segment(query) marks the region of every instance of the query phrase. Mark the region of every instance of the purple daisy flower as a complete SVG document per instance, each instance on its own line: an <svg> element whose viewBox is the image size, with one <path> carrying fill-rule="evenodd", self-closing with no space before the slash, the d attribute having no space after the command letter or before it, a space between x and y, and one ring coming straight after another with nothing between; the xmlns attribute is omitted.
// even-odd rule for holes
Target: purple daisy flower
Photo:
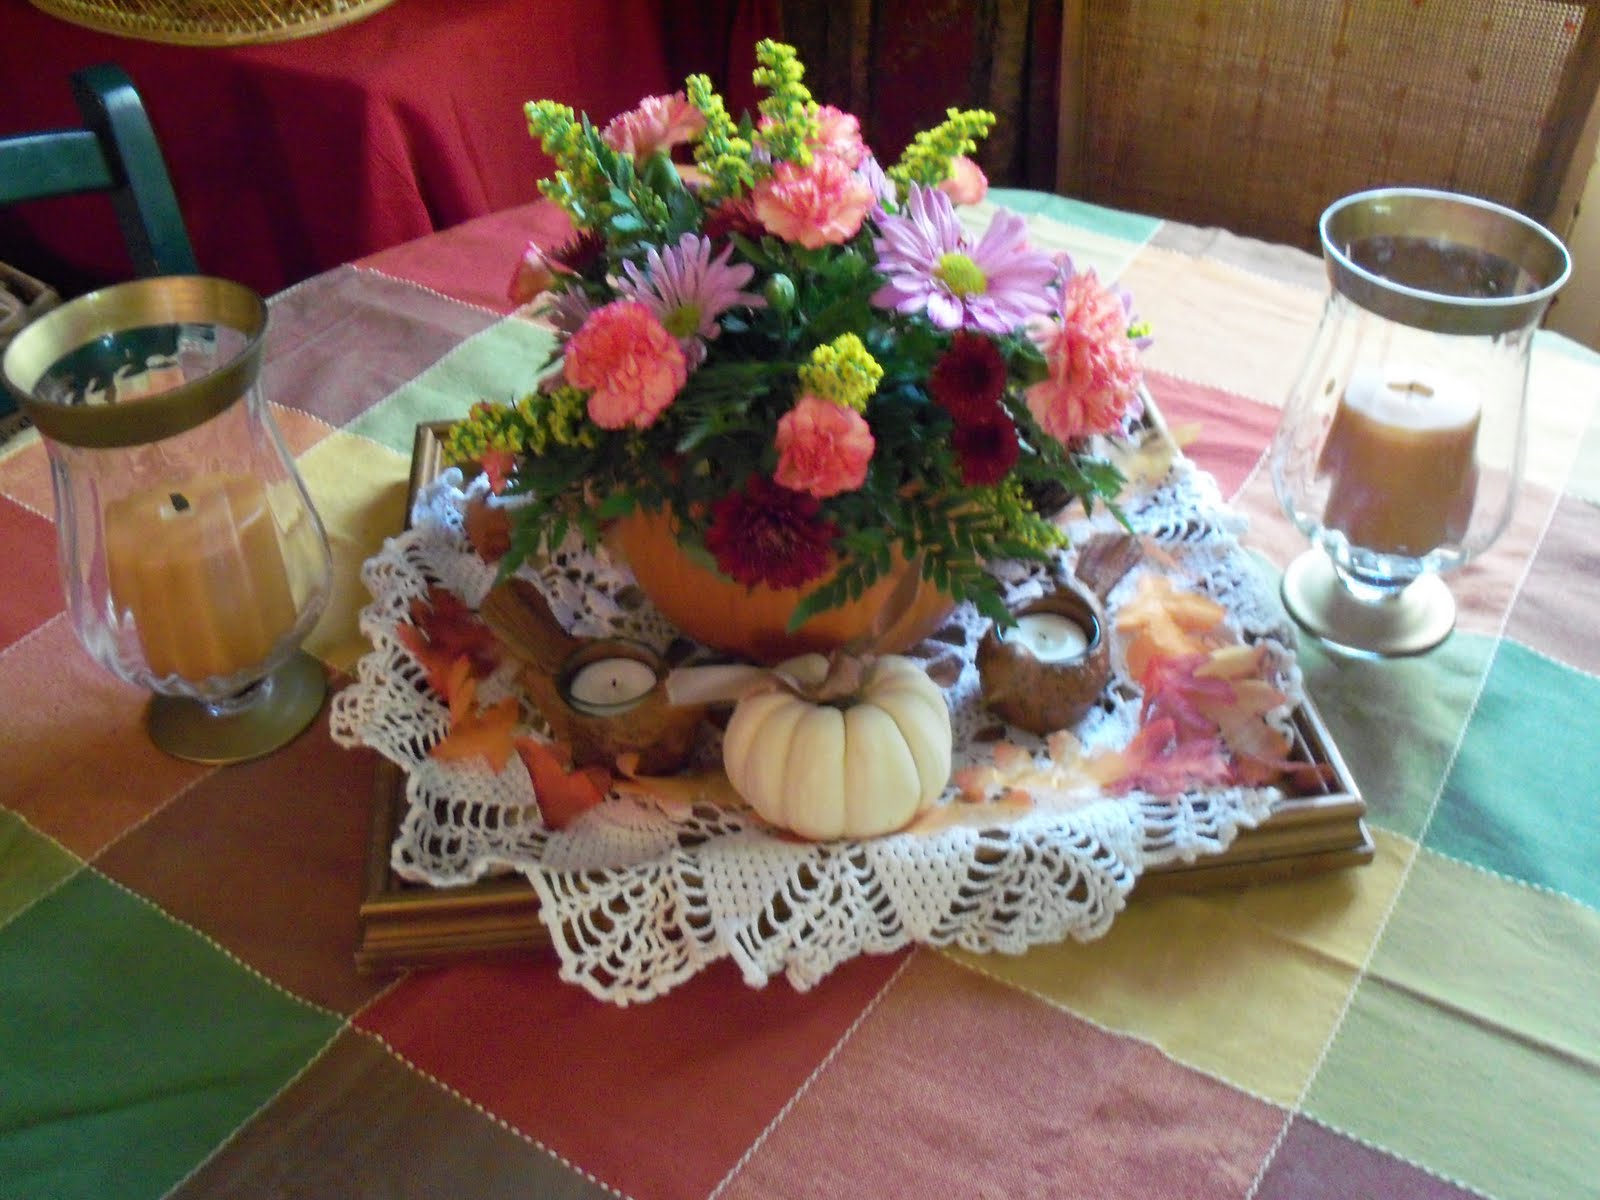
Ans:
<svg viewBox="0 0 1600 1200"><path fill-rule="evenodd" d="M629 260L622 265L626 277L615 284L620 294L649 306L669 333L676 337L693 367L705 358L705 341L719 336L718 317L734 306L765 307L763 296L741 290L755 275L750 264L730 264L731 242L713 259L711 240L686 232L675 246L648 250L644 268Z"/></svg>
<svg viewBox="0 0 1600 1200"><path fill-rule="evenodd" d="M875 219L880 218L889 212L897 205L898 196L896 187L874 155L868 150L855 172L871 189L877 200L872 215Z"/></svg>
<svg viewBox="0 0 1600 1200"><path fill-rule="evenodd" d="M1047 254L1028 248L1024 220L1008 210L999 210L975 247L957 219L950 199L940 190L913 185L902 215L880 218L881 237L874 240L879 270L887 282L871 297L874 305L908 314L925 311L932 324L943 329L963 328L998 336L1011 332L1031 316L1047 313L1052 308L1047 289L1057 279L1058 267Z"/></svg>
<svg viewBox="0 0 1600 1200"><path fill-rule="evenodd" d="M576 288L566 291L551 291L544 293L534 311L534 315L548 322L559 335L570 336L576 333L582 326L596 306L583 291Z"/></svg>

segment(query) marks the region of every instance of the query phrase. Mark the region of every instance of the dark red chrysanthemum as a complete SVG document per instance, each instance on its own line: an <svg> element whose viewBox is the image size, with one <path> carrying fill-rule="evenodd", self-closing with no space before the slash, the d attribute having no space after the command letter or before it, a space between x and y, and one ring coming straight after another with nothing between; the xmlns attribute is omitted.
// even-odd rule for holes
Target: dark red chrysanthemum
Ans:
<svg viewBox="0 0 1600 1200"><path fill-rule="evenodd" d="M595 231L585 229L550 253L551 260L575 274L585 276L603 261L606 245L604 237Z"/></svg>
<svg viewBox="0 0 1600 1200"><path fill-rule="evenodd" d="M816 498L783 487L760 475L753 476L743 491L725 496L714 505L705 543L724 574L747 586L763 584L776 588L799 587L822 576L830 567L832 542L839 532L836 525L819 517L820 503Z"/></svg>
<svg viewBox="0 0 1600 1200"><path fill-rule="evenodd" d="M707 213L702 226L702 234L715 244L720 245L734 232L758 242L766 235L766 229L755 214L753 202L748 194L734 199L725 201Z"/></svg>
<svg viewBox="0 0 1600 1200"><path fill-rule="evenodd" d="M987 419L958 424L952 435L952 445L957 454L963 482L966 486L984 486L998 483L1007 475L1019 457L1019 441L1014 423L999 404L993 404Z"/></svg>
<svg viewBox="0 0 1600 1200"><path fill-rule="evenodd" d="M929 378L929 391L935 401L951 415L958 425L988 421L1006 386L1005 360L996 346L988 337L960 331L953 337L949 348L934 365Z"/></svg>

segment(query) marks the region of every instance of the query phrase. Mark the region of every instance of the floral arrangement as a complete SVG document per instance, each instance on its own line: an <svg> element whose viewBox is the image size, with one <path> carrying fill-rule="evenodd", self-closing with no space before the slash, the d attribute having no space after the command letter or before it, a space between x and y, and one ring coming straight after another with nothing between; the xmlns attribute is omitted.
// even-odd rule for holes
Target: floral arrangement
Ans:
<svg viewBox="0 0 1600 1200"><path fill-rule="evenodd" d="M1002 208L980 236L964 227L956 207L983 199L987 183L969 155L995 122L991 113L953 110L885 170L864 143L856 117L813 101L792 48L768 40L757 47L758 113L734 121L705 76L690 76L682 93L652 98L602 127L550 100L527 105L529 127L558 167L540 188L570 216L576 235L554 251L530 245L517 265L510 293L554 324L559 346L536 388L513 403L481 402L449 432L444 451L452 461L477 461L511 495L511 546L502 570L557 547L574 528L593 544L609 521L639 510L671 512L681 546L740 585L803 589L789 626L860 595L901 557L949 596L1009 622L987 561L1049 558L1065 543L1053 514L1067 498L1112 502L1123 480L1110 461L1092 452L1098 438L1123 432L1140 413L1138 354L1146 337L1126 298L1069 261L1029 246L1022 218Z"/></svg>

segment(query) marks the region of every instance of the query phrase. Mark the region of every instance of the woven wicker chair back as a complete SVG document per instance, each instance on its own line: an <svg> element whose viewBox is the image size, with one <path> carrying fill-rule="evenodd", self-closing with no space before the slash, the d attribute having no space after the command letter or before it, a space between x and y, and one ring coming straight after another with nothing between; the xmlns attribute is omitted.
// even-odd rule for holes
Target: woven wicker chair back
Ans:
<svg viewBox="0 0 1600 1200"><path fill-rule="evenodd" d="M1320 211L1338 197L1379 185L1427 186L1466 192L1506 204L1549 222L1600 80L1600 9L1589 3L1552 0L1438 0L1425 4L1362 0L1067 0L1063 71L1063 150L1057 189L1092 201L1314 248Z"/></svg>

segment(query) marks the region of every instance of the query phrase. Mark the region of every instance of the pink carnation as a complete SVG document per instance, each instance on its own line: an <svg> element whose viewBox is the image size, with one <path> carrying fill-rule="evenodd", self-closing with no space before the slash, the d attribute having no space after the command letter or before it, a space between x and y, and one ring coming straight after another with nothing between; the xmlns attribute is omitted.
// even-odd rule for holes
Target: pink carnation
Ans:
<svg viewBox="0 0 1600 1200"><path fill-rule="evenodd" d="M1140 377L1135 344L1128 336L1128 315L1119 297L1098 282L1092 270L1076 274L1062 286L1058 317L1031 327L1030 335L1047 360L1048 377L1025 391L1028 408L1043 430L1064 443L1087 436L1114 432L1139 406L1138 386Z"/></svg>
<svg viewBox="0 0 1600 1200"><path fill-rule="evenodd" d="M687 362L681 347L647 306L634 300L618 300L593 311L566 345L563 372L572 385L589 390L588 414L595 423L605 429L647 428L671 402L687 379Z"/></svg>
<svg viewBox="0 0 1600 1200"><path fill-rule="evenodd" d="M647 97L635 109L614 118L602 129L601 137L615 152L631 154L636 160L643 160L660 151L666 151L699 135L705 129L705 118L686 98L682 91L670 95Z"/></svg>
<svg viewBox="0 0 1600 1200"><path fill-rule="evenodd" d="M866 420L856 410L821 399L807 392L778 423L776 438L779 461L773 479L780 485L794 491L803 492L820 499L855 490L864 482L876 444Z"/></svg>
<svg viewBox="0 0 1600 1200"><path fill-rule="evenodd" d="M814 152L829 154L840 159L852 169L858 168L866 154L866 148L861 135L859 122L856 116L830 105L820 105L816 114L818 133L810 145Z"/></svg>
<svg viewBox="0 0 1600 1200"><path fill-rule="evenodd" d="M952 203L959 205L977 204L985 198L988 188L988 182L985 174L974 160L964 155L957 155L951 159L951 174L938 184L938 188L951 198Z"/></svg>
<svg viewBox="0 0 1600 1200"><path fill-rule="evenodd" d="M815 154L809 168L786 162L778 164L771 176L755 187L753 194L756 214L766 229L782 239L812 249L847 241L856 234L875 200L871 187L842 160L829 154Z"/></svg>

